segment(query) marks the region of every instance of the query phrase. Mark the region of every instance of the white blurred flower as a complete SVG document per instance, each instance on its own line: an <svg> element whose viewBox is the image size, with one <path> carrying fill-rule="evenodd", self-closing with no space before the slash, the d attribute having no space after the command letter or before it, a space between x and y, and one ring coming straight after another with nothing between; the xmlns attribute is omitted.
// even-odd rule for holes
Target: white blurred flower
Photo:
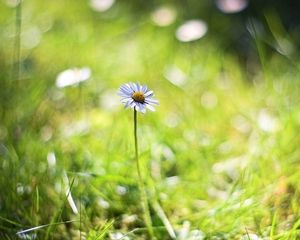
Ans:
<svg viewBox="0 0 300 240"><path fill-rule="evenodd" d="M227 13L236 13L241 11L245 9L248 5L248 1L246 0L217 0L216 3L217 6L222 12Z"/></svg>
<svg viewBox="0 0 300 240"><path fill-rule="evenodd" d="M115 0L90 0L90 7L94 10L100 12L104 12L108 10L112 7L115 2Z"/></svg>
<svg viewBox="0 0 300 240"><path fill-rule="evenodd" d="M117 194L122 196L126 194L127 192L127 188L123 186L118 185L116 188L116 190Z"/></svg>
<svg viewBox="0 0 300 240"><path fill-rule="evenodd" d="M176 12L173 8L166 6L162 6L157 9L151 14L151 18L153 22L157 25L162 27L167 26L171 24L175 21L176 17Z"/></svg>
<svg viewBox="0 0 300 240"><path fill-rule="evenodd" d="M97 202L100 207L104 209L108 209L110 206L109 202L108 202L102 198L98 198L98 202Z"/></svg>
<svg viewBox="0 0 300 240"><path fill-rule="evenodd" d="M180 41L184 42L188 42L197 40L201 38L206 34L208 29L207 25L204 21L200 20L190 20L188 21L187 21L178 28L176 32L176 38Z"/></svg>
<svg viewBox="0 0 300 240"><path fill-rule="evenodd" d="M63 88L69 86L76 85L81 82L85 81L89 79L91 75L91 71L90 68L86 67L82 68L75 68L66 70L60 73L59 74L56 79L56 86L59 88Z"/></svg>
<svg viewBox="0 0 300 240"><path fill-rule="evenodd" d="M260 128L262 130L266 132L273 132L277 130L278 126L278 122L277 118L276 118L269 113L266 109L262 109L259 113L258 116L258 120L257 118L258 125Z"/></svg>
<svg viewBox="0 0 300 240"><path fill-rule="evenodd" d="M49 152L47 156L48 166L51 167L55 167L56 163L56 157L54 152Z"/></svg>

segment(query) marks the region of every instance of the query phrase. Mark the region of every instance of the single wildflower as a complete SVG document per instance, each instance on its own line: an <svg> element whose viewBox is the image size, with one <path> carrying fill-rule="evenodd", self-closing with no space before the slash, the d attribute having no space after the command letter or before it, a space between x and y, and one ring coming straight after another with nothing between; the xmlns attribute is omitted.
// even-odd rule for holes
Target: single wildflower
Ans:
<svg viewBox="0 0 300 240"><path fill-rule="evenodd" d="M131 107L137 111L144 113L146 113L146 108L147 108L152 111L156 111L155 110L154 106L159 104L157 100L153 98L154 95L152 90L149 90L147 86L145 85L141 85L138 83L128 83L122 85L119 90L119 94L122 98L121 102L125 105L125 108Z"/></svg>
<svg viewBox="0 0 300 240"><path fill-rule="evenodd" d="M154 239L154 232L152 226L152 222L147 193L146 188L142 174L141 164L139 158L138 150L138 146L137 127L138 127L137 114L138 111L146 114L146 108L155 112L154 105L158 105L158 101L153 98L153 91L148 89L148 87L144 85L140 85L139 83L129 83L121 85L119 90L119 94L122 98L121 102L125 105L125 108L131 107L134 111L133 117L134 129L134 136L135 158L137 170L138 178L138 185L141 197L141 202L143 210L144 220L151 239Z"/></svg>

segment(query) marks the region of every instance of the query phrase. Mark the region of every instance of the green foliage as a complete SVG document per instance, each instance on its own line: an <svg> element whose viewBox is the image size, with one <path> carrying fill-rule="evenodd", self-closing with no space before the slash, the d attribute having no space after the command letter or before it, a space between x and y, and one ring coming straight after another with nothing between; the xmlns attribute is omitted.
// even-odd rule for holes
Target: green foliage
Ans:
<svg viewBox="0 0 300 240"><path fill-rule="evenodd" d="M157 112L138 115L140 127L138 131L143 174L146 180L154 231L158 239L169 239L173 227L179 239L245 239L252 234L273 239L299 239L299 155L300 96L299 91L299 58L295 54L291 58L278 52L267 53L264 48L267 40L257 36L253 41L259 51L251 53L260 58L260 63L249 59L246 66L234 55L226 51L216 39L208 34L198 41L184 44L175 39L176 28L182 21L181 14L173 25L163 28L154 25L150 19L150 13L138 14L132 5L119 1L107 12L99 13L92 10L86 1L75 2L67 1L34 1L23 1L22 10L20 77L15 76L14 42L15 10L0 2L0 168L0 239L17 239L17 232L39 226L45 226L28 233L27 238L50 239L107 239L118 234L128 239L147 239L147 232L143 221L135 167L132 111L123 109L116 93L120 84L135 81L149 85L160 102ZM66 69L86 66L91 69L92 74L90 79L75 86L59 88L55 85L56 76ZM72 198L78 210L78 214L74 213L66 196L67 187L71 188ZM179 71L183 77L183 84L175 84L171 77ZM66 174L70 181L70 185L63 179ZM279 30L275 37L282 37ZM273 24L271 16L268 21Z"/></svg>
<svg viewBox="0 0 300 240"><path fill-rule="evenodd" d="M91 230L88 235L87 240L98 240L105 239L105 236L106 238L108 232L112 226L114 221L112 220L106 223L98 230Z"/></svg>

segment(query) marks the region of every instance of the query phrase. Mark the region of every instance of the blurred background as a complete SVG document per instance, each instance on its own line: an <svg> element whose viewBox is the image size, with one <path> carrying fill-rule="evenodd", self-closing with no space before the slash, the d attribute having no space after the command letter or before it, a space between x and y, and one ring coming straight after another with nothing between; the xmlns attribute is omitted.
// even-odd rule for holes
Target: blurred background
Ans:
<svg viewBox="0 0 300 240"><path fill-rule="evenodd" d="M299 145L300 107L299 82L300 2L294 1L223 0L155 1L86 0L76 1L0 0L0 189L0 237L7 239L147 239L141 212L134 157L132 110L124 110L117 92L120 85L129 82L141 82L153 90L160 104L155 113L139 114L140 155L143 162L143 174L148 190L155 233L158 239L172 239L171 228L179 239L261 239L266 236L272 239L297 239L299 235ZM157 208L157 204L164 213L164 218ZM33 227L38 229L22 232Z"/></svg>

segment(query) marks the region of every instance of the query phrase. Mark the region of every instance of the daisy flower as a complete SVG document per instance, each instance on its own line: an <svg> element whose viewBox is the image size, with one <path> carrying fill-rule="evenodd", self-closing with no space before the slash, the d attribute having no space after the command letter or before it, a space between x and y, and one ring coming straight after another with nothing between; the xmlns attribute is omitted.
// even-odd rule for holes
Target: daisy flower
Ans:
<svg viewBox="0 0 300 240"><path fill-rule="evenodd" d="M155 110L153 106L159 104L157 100L153 98L153 91L148 89L149 88L145 85L141 85L138 83L129 83L121 85L121 86L119 90L119 95L122 97L121 102L125 105L125 109L129 107L133 108L137 111L144 113L146 113L146 108L147 108L152 111L156 111Z"/></svg>

